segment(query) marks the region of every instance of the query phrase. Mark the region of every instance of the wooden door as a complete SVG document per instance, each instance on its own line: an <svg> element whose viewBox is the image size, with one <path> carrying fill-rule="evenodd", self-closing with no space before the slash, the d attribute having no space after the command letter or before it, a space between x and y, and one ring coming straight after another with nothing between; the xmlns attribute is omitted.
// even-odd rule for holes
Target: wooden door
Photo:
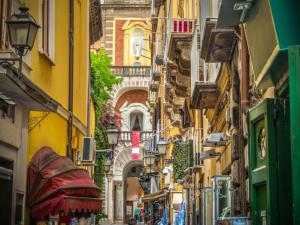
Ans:
<svg viewBox="0 0 300 225"><path fill-rule="evenodd" d="M125 216L125 223L128 224L129 220L129 219L133 218L134 209L133 206L133 201L126 201Z"/></svg>
<svg viewBox="0 0 300 225"><path fill-rule="evenodd" d="M250 149L249 153L250 187L251 209L253 225L280 225L291 224L291 201L290 156L290 141L289 118L288 102L285 100L266 99L265 101L250 110Z"/></svg>

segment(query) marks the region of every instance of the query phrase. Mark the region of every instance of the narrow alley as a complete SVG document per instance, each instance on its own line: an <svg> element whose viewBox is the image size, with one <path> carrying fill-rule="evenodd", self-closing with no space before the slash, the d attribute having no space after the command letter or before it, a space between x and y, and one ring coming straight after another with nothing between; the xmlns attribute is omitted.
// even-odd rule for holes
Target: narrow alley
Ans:
<svg viewBox="0 0 300 225"><path fill-rule="evenodd" d="M297 190L300 183L300 153L299 149L300 99L300 38L300 1L263 0L15 0L0 0L0 219L2 225L300 225L300 195Z"/></svg>

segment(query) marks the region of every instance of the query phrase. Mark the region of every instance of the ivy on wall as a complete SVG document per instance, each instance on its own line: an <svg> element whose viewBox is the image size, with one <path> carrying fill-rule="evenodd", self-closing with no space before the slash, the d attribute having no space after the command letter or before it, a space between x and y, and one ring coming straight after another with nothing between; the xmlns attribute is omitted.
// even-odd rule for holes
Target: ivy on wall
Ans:
<svg viewBox="0 0 300 225"><path fill-rule="evenodd" d="M173 168L174 172L173 179L175 183L184 178L185 174L185 170L193 165L193 151L192 144L189 142L180 142L176 144L175 145L172 152L173 162Z"/></svg>
<svg viewBox="0 0 300 225"><path fill-rule="evenodd" d="M112 90L113 86L123 81L121 78L117 78L111 71L111 58L105 53L104 49L100 49L99 51L90 53L91 59L91 96L92 96L95 108L95 115L96 125L94 135L96 142L96 149L109 149L106 132L106 127L113 119L113 111L107 102L110 97L110 93ZM106 160L106 154L101 154L96 156L96 165L94 169L94 179L97 186L101 189L103 188L104 180L103 181L104 173L104 164Z"/></svg>

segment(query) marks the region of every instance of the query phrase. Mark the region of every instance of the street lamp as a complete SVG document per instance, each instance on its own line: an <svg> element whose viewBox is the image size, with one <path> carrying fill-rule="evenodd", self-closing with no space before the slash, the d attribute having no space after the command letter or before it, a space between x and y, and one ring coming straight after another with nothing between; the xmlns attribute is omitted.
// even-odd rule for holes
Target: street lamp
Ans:
<svg viewBox="0 0 300 225"><path fill-rule="evenodd" d="M111 165L111 161L110 160L106 161L106 163L104 165L104 170L106 174L109 173Z"/></svg>
<svg viewBox="0 0 300 225"><path fill-rule="evenodd" d="M147 155L144 157L144 159L146 165L152 167L150 166L154 165L155 161L155 156L151 154Z"/></svg>
<svg viewBox="0 0 300 225"><path fill-rule="evenodd" d="M158 151L160 155L164 155L166 153L167 145L168 147L168 142L163 140L164 139L160 139L158 143L157 142L158 150Z"/></svg>
<svg viewBox="0 0 300 225"><path fill-rule="evenodd" d="M117 128L114 123L111 123L110 127L106 130L106 132L108 140L109 145L116 145L118 142L119 132Z"/></svg>
<svg viewBox="0 0 300 225"><path fill-rule="evenodd" d="M15 49L16 53L20 58L1 58L0 64L6 64L8 67L12 65L17 61L19 62L18 74L21 74L22 66L22 57L26 55L28 51L32 49L35 41L36 36L39 26L36 22L32 15L28 12L29 8L24 5L19 7L20 13L11 15L6 21L8 32L9 39L11 46Z"/></svg>
<svg viewBox="0 0 300 225"><path fill-rule="evenodd" d="M109 127L106 131L107 136L108 140L108 144L112 147L112 151L108 153L108 158L111 160L113 160L114 150L114 146L118 144L119 131L118 130L114 123L111 123Z"/></svg>

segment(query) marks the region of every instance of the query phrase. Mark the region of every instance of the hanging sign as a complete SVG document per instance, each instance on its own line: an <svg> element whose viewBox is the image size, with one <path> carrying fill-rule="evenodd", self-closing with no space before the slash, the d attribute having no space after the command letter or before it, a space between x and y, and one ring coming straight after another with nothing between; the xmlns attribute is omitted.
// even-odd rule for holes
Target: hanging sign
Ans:
<svg viewBox="0 0 300 225"><path fill-rule="evenodd" d="M140 132L138 131L132 131L132 154L131 156L132 160L135 160L139 159L140 155L139 153L140 145Z"/></svg>

